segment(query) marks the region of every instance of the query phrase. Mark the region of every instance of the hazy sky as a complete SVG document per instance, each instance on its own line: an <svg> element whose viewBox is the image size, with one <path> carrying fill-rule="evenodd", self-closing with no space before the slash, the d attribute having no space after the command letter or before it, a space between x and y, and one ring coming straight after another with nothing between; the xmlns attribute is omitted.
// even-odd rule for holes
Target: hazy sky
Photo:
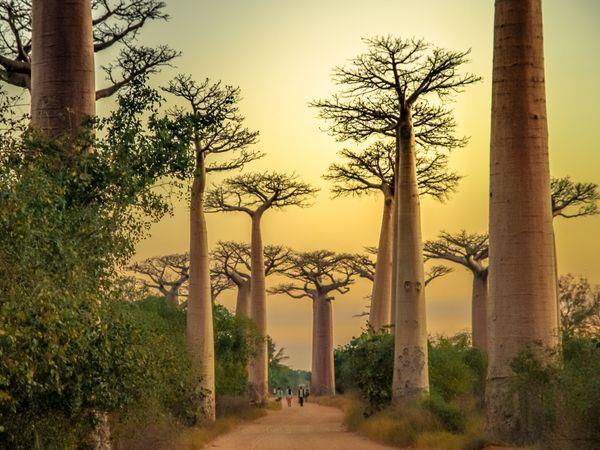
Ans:
<svg viewBox="0 0 600 450"><path fill-rule="evenodd" d="M382 203L380 196L332 200L321 176L343 146L322 130L325 125L307 105L310 100L329 96L334 90L330 77L332 66L342 64L364 50L360 38L380 34L423 37L434 44L456 50L472 48L472 62L467 69L483 77L484 81L458 97L455 110L460 133L471 137L469 146L452 154L451 166L465 176L456 195L444 204L424 199L422 210L423 238L434 238L439 230L485 232L488 221L488 169L493 17L493 0L368 0L276 0L170 0L168 10L172 17L169 23L151 24L140 37L145 44L166 43L184 52L176 67L152 79L158 86L179 71L192 74L198 80L208 77L241 87L244 99L241 106L249 127L261 131L259 149L268 155L245 168L249 171L277 170L296 173L322 189L313 208L302 210L291 208L283 212L268 212L264 218L263 236L266 243L285 244L299 250L328 249L353 253L377 243ZM600 3L596 0L544 0L546 65L552 175L571 175L575 180L600 182L600 133L597 110L600 99L598 81L600 46ZM600 283L600 217L556 221L560 272L582 274L595 283ZM294 368L310 367L311 304L277 295L268 297L269 333L278 344L285 347ZM470 274L459 266L454 273L431 284L427 291L428 329L430 333L450 333L469 328ZM175 215L154 226L151 237L139 245L137 258L186 251L188 244L188 213L185 205L177 205ZM360 332L365 319L352 317L364 309L370 285L360 280L349 293L334 301L334 341L337 346ZM208 216L210 244L229 239L248 241L250 221L246 215L229 213ZM219 300L232 307L234 291L229 291ZM106 99L100 110L109 106Z"/></svg>

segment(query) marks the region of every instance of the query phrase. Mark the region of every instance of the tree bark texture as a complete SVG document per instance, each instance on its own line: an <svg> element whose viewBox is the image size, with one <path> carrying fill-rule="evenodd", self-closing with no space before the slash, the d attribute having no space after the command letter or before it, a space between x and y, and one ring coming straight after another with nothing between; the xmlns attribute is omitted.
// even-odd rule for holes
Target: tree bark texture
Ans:
<svg viewBox="0 0 600 450"><path fill-rule="evenodd" d="M251 248L251 296L250 317L255 322L262 340L258 347L257 351L249 366L249 391L250 399L257 404L265 404L268 400L268 354L267 331L266 290L264 258L263 246L260 225L262 215L259 211L252 215Z"/></svg>
<svg viewBox="0 0 600 450"><path fill-rule="evenodd" d="M556 293L546 111L541 0L496 0L495 12L491 143L490 256L489 294L491 303L488 377L486 390L488 430L495 438L506 441L527 440L529 432L517 406L517 400L509 394L512 372L509 364L521 352L526 350L543 359L558 343Z"/></svg>
<svg viewBox="0 0 600 450"><path fill-rule="evenodd" d="M398 223L395 254L396 260L396 292L395 353L392 395L394 402L399 404L417 401L424 396L429 389L427 335L425 308L423 250L420 217L420 204L416 172L415 143L411 112L408 110L403 112L404 119L399 130L398 148L399 166L395 192L397 204Z"/></svg>
<svg viewBox="0 0 600 450"><path fill-rule="evenodd" d="M316 395L331 396L335 395L334 359L333 356L333 327L332 304L326 294L316 294L313 300L313 316L314 320L313 325L313 365L311 373L311 393L315 393Z"/></svg>
<svg viewBox="0 0 600 450"><path fill-rule="evenodd" d="M392 270L393 248L393 197L385 195L377 258L373 283L369 321L374 330L379 330L391 324L392 300Z"/></svg>
<svg viewBox="0 0 600 450"><path fill-rule="evenodd" d="M236 310L236 316L241 317L250 317L251 291L251 280L245 280L237 285Z"/></svg>
<svg viewBox="0 0 600 450"><path fill-rule="evenodd" d="M41 130L51 137L55 137L66 134L76 135L79 131L84 118L95 114L95 84L91 0L32 0L32 61L31 110L32 126Z"/></svg>
<svg viewBox="0 0 600 450"><path fill-rule="evenodd" d="M472 315L471 319L473 346L483 352L487 352L488 328L488 295L487 270L480 273L473 273L472 300L471 309Z"/></svg>

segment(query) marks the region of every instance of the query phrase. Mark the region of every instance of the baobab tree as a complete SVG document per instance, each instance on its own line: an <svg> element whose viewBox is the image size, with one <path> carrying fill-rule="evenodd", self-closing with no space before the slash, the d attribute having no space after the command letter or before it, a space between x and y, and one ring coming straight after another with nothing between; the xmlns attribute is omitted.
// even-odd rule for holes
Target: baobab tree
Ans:
<svg viewBox="0 0 600 450"><path fill-rule="evenodd" d="M461 265L470 270L473 276L471 307L471 317L473 345L480 350L487 351L488 303L487 286L488 270L486 262L488 258L489 247L487 234L469 234L463 230L455 234L441 232L437 239L424 242L424 254L427 259L441 259Z"/></svg>
<svg viewBox="0 0 600 450"><path fill-rule="evenodd" d="M179 306L179 297L182 293L183 288L187 291L186 285L189 278L189 254L185 253L152 257L130 265L128 269L137 274L139 279L143 286L147 288L156 290L167 299L167 302L173 306Z"/></svg>
<svg viewBox="0 0 600 450"><path fill-rule="evenodd" d="M357 274L354 268L353 255L339 254L325 250L320 251L299 253L294 256L292 265L285 271L285 275L295 281L288 284L283 284L268 291L274 294L281 293L296 299L308 298L312 300L313 318L311 384L311 393L318 395L335 395L335 380L333 358L333 326L332 303L335 292L343 294L347 293Z"/></svg>
<svg viewBox="0 0 600 450"><path fill-rule="evenodd" d="M552 178L551 183L552 213L553 217L574 218L599 214L598 202L600 202L600 194L597 183L574 182L568 176L561 178Z"/></svg>
<svg viewBox="0 0 600 450"><path fill-rule="evenodd" d="M189 293L187 312L187 341L190 353L195 362L201 387L210 393L201 407L202 420L215 421L214 377L214 346L208 242L206 222L204 212L204 197L208 173L239 169L249 162L262 156L250 148L257 140L258 132L251 131L244 126L244 117L239 113L238 106L241 97L239 88L224 85L220 82L213 83L207 79L199 84L187 76L179 75L164 88L165 91L184 101L187 107L172 109L171 114L183 121L188 121L192 127L190 149L193 153L195 164L190 195L190 260Z"/></svg>
<svg viewBox="0 0 600 450"><path fill-rule="evenodd" d="M34 51L36 36L43 37L43 46L37 47L44 69L52 69L53 73L43 74L49 84L52 78L57 81L62 77L77 91L73 92L73 100L81 88L77 84L86 79L86 97L92 92L96 100L110 96L138 76L157 72L161 67L169 64L179 53L164 45L152 47L136 45L141 29L151 21L168 20L169 16L165 12L166 2L158 0L71 0L67 2L55 0L1 0L0 7L0 80L12 85L32 90L32 79ZM109 82L107 86L96 91L93 82L93 65L94 53L113 51L120 48L116 61L102 67ZM63 69L63 74L57 72L57 67ZM82 69L85 73L78 75L77 71ZM54 29L62 30L55 34ZM56 62L50 61L56 57Z"/></svg>
<svg viewBox="0 0 600 450"><path fill-rule="evenodd" d="M343 161L331 165L324 178L333 182L332 192L336 197L351 195L357 196L378 193L382 194L384 202L376 266L374 274L369 322L376 331L392 323L392 287L393 211L395 179L394 175L395 161L395 144L391 141L377 141L362 151L357 151L345 149L340 152ZM460 176L448 169L448 155L442 152L424 149L418 146L416 158L417 181L420 195L428 195L443 202L457 187Z"/></svg>
<svg viewBox="0 0 600 450"><path fill-rule="evenodd" d="M211 277L222 276L226 278L237 287L236 314L238 316L250 317L251 273L251 250L248 244L230 241L225 242L220 241L211 253L211 259L213 263L211 271ZM268 245L264 247L264 257L265 277L277 273L282 273L285 269L290 260L291 250L283 246L277 245Z"/></svg>
<svg viewBox="0 0 600 450"><path fill-rule="evenodd" d="M434 47L421 40L405 40L388 36L365 40L369 50L354 59L349 66L334 69L334 82L341 86L341 92L331 99L314 102L322 117L331 123L330 130L338 139L360 141L373 137L388 137L394 139L396 149L395 174L395 189L396 209L394 230L393 291L395 306L395 352L393 386L393 399L396 403L409 402L420 398L428 391L429 385L427 358L427 336L425 312L424 281L419 193L416 164L416 146L451 149L465 144L465 140L454 136L455 124L452 113L444 104L454 95L480 79L476 75L459 73L460 67L468 61L469 51L456 52Z"/></svg>
<svg viewBox="0 0 600 450"><path fill-rule="evenodd" d="M222 184L215 186L207 193L206 200L207 212L244 212L251 218L251 271L251 293L250 318L256 323L259 334L263 340L250 364L249 377L249 397L257 404L264 404L268 399L268 366L266 293L264 252L261 233L261 220L266 211L272 209L280 209L290 206L305 207L316 193L316 189L292 175L273 172L249 173L226 179Z"/></svg>
<svg viewBox="0 0 600 450"><path fill-rule="evenodd" d="M558 344L557 283L555 269L554 243L549 166L541 0L497 0L495 5L490 167L490 253L489 296L491 308L488 348L489 363L486 390L487 422L489 434L504 441L524 441L532 437L526 421L522 418L510 391L511 382L515 376L510 364L522 351L528 351L537 358L545 359Z"/></svg>

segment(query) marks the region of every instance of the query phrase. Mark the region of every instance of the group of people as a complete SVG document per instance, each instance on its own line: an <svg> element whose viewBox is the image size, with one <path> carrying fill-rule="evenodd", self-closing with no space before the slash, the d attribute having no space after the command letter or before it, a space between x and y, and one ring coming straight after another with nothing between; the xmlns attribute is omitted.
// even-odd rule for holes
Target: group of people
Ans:
<svg viewBox="0 0 600 450"><path fill-rule="evenodd" d="M294 396L294 392L290 386L288 386L284 389L280 388L274 388L273 393L276 397L276 401L280 402L285 397L288 407L292 407L292 400ZM298 387L297 392L298 402L301 407L304 406L304 402L309 398L310 392L309 388L302 385Z"/></svg>

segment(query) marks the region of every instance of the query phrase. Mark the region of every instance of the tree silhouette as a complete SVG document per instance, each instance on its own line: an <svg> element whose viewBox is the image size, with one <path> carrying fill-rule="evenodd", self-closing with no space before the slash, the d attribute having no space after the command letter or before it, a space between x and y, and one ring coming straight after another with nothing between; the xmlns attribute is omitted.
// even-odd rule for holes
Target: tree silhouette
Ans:
<svg viewBox="0 0 600 450"><path fill-rule="evenodd" d="M552 212L554 217L573 218L599 214L598 203L600 200L600 192L598 192L598 185L594 183L573 182L568 176L561 178L552 178L551 183Z"/></svg>
<svg viewBox="0 0 600 450"><path fill-rule="evenodd" d="M308 298L312 300L313 310L313 326L311 392L317 395L335 395L335 382L333 358L333 332L332 303L334 292L343 294L348 292L350 286L358 274L353 263L353 255L339 254L325 250L321 251L298 253L294 256L293 262L285 272L286 276L295 281L288 284L283 284L269 290L273 294L281 293L296 299Z"/></svg>
<svg viewBox="0 0 600 450"><path fill-rule="evenodd" d="M393 228L392 224L395 181L394 171L396 158L395 153L395 145L389 141L377 141L362 151L344 150L340 152L343 162L332 164L324 178L333 182L332 192L334 196L351 195L365 195L379 192L383 195L384 203L377 258L377 264L374 270L369 322L374 329L378 330L392 322L392 270ZM418 186L420 195L428 195L443 202L456 188L460 179L459 175L448 170L448 158L445 153L432 150L428 151L419 147L416 165Z"/></svg>
<svg viewBox="0 0 600 450"><path fill-rule="evenodd" d="M393 399L397 402L411 401L424 395L428 391L427 334L425 319L424 276L416 163L416 145L447 150L465 145L467 140L455 137L455 124L452 113L444 105L451 97L480 79L472 74L459 74L459 68L468 61L468 52L456 52L434 47L421 40L405 40L387 36L364 40L369 50L352 60L350 66L334 68L334 81L342 90L331 99L312 102L313 106L318 108L321 117L329 121L331 133L341 140L363 141L373 137L393 137L396 146L395 195L397 205L394 224L393 294L395 298L396 312Z"/></svg>
<svg viewBox="0 0 600 450"><path fill-rule="evenodd" d="M236 315L241 316L250 317L251 261L251 253L249 244L230 241L220 241L211 253L211 259L213 263L211 270L211 278L218 276L223 276L237 287ZM289 262L291 250L283 246L268 245L264 247L265 276L277 273L281 273Z"/></svg>
<svg viewBox="0 0 600 450"><path fill-rule="evenodd" d="M214 186L206 195L206 208L208 212L244 212L251 218L251 294L250 317L256 324L263 341L250 364L249 377L250 398L257 404L264 404L268 398L268 356L267 341L265 268L264 253L261 232L261 218L268 209L282 209L288 206L304 207L309 205L309 201L318 190L301 181L294 175L271 172L265 173L249 173L226 179L219 185Z"/></svg>
<svg viewBox="0 0 600 450"><path fill-rule="evenodd" d="M187 295L187 289L186 284L189 277L189 255L186 253L152 257L133 264L127 268L131 271L143 276L138 278L144 287L156 290L167 299L170 304L174 306L179 306L179 295ZM185 294L181 290L186 289Z"/></svg>
<svg viewBox="0 0 600 450"><path fill-rule="evenodd" d="M207 180L207 173L238 169L261 155L249 148L257 142L258 132L251 131L244 126L244 117L239 113L238 104L241 99L239 88L224 85L220 82L213 83L208 80L197 83L187 76L179 75L163 90L184 101L186 106L174 108L169 112L172 118L190 124L191 134L189 145L194 157L195 164L190 195L190 264L189 295L187 313L187 333L188 347L196 363L202 388L213 394L206 396L205 403L201 405L202 415L206 420L213 421L215 417L214 386L214 348L208 239L204 210L204 197Z"/></svg>
<svg viewBox="0 0 600 450"><path fill-rule="evenodd" d="M109 85L97 91L94 98L99 99L110 96L139 75L156 73L161 67L168 64L180 54L165 45L150 47L137 45L138 36L144 26L152 21L166 20L170 17L165 13L166 2L157 0L92 0L93 51L99 53L108 50L113 51L120 46L119 52L114 62L102 67L106 75ZM31 89L32 30L32 0L1 0L0 6L0 79L5 82L22 88Z"/></svg>
<svg viewBox="0 0 600 450"><path fill-rule="evenodd" d="M488 309L487 286L488 268L486 264L489 250L489 240L487 234L469 234L464 230L454 234L441 232L437 239L424 242L424 254L427 259L441 259L461 265L471 271L473 275L471 310L472 333L474 346L484 351L487 351L487 332L488 324L487 319Z"/></svg>

